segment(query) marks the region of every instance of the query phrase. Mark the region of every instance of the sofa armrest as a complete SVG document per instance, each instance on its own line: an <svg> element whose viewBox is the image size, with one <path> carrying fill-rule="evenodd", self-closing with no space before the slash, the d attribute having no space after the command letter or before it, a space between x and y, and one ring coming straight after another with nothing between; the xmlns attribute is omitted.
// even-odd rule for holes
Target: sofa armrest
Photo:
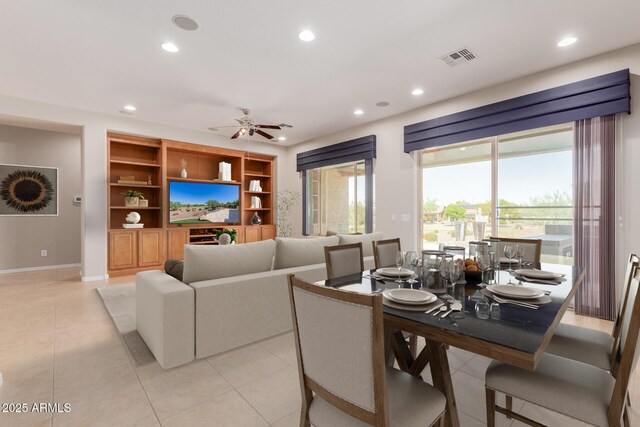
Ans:
<svg viewBox="0 0 640 427"><path fill-rule="evenodd" d="M178 366L194 360L195 346L195 293L191 287L160 271L147 271L136 274L136 326L139 333L161 366L166 369Z"/></svg>

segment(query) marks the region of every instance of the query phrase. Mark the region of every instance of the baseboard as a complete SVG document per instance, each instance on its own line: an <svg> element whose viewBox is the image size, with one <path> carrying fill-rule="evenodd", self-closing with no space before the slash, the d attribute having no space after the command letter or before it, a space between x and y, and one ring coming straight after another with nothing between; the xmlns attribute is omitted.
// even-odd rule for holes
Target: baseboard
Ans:
<svg viewBox="0 0 640 427"><path fill-rule="evenodd" d="M81 279L82 282L98 281L105 280L109 279L109 275L107 274L100 276L82 276Z"/></svg>
<svg viewBox="0 0 640 427"><path fill-rule="evenodd" d="M81 267L81 263L72 264L54 265L47 266L31 267L15 269L0 270L0 275L16 273L27 272L46 270L55 269L69 268L76 267Z"/></svg>

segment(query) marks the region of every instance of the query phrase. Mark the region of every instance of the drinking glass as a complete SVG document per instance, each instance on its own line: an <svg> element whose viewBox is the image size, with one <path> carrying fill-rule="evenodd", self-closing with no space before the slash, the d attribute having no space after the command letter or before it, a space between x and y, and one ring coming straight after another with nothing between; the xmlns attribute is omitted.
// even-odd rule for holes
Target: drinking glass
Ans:
<svg viewBox="0 0 640 427"><path fill-rule="evenodd" d="M477 264L481 271L481 283L478 284L478 287L482 288L488 285L486 278L486 272L490 269L491 263L490 253L489 249L490 249L489 245L482 245L478 246L476 256Z"/></svg>
<svg viewBox="0 0 640 427"><path fill-rule="evenodd" d="M405 258L405 254L401 251L397 251L396 256L396 265L398 269L398 279L394 282L399 284L403 283L403 280L401 280L401 269L404 263Z"/></svg>
<svg viewBox="0 0 640 427"><path fill-rule="evenodd" d="M442 256L442 259L440 264L439 269L440 276L446 287L446 283L449 279L449 273L450 265L454 263L452 255L447 254L447 255Z"/></svg>
<svg viewBox="0 0 640 427"><path fill-rule="evenodd" d="M476 317L480 319L488 319L490 316L490 305L486 298L483 295L482 299L481 299L476 302L475 307Z"/></svg>
<svg viewBox="0 0 640 427"><path fill-rule="evenodd" d="M455 294L454 290L456 285L456 283L460 277L462 270L462 269L459 263L455 261L454 261L450 263L449 262L448 269L449 277L448 277L451 283L452 291L452 295L455 301Z"/></svg>
<svg viewBox="0 0 640 427"><path fill-rule="evenodd" d="M513 270L511 266L512 264L513 259L517 256L517 250L516 245L505 245L504 250L504 254L509 260L509 267L508 271L513 273Z"/></svg>
<svg viewBox="0 0 640 427"><path fill-rule="evenodd" d="M518 259L518 263L520 266L521 269L524 255L524 245L518 244L514 246L516 246L516 255Z"/></svg>
<svg viewBox="0 0 640 427"><path fill-rule="evenodd" d="M413 272L418 264L418 256L416 252L414 251L408 251L405 255L405 261L410 267ZM407 283L414 284L412 283L417 283L417 280L413 279L413 274L407 281Z"/></svg>

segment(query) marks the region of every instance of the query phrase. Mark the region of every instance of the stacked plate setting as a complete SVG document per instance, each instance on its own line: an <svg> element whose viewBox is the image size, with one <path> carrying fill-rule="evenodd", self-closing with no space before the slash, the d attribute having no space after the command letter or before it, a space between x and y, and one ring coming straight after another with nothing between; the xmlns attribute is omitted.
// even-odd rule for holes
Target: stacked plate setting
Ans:
<svg viewBox="0 0 640 427"><path fill-rule="evenodd" d="M400 269L392 267L385 267L383 268L378 268L375 273L380 276L383 276L389 278L408 277L412 275L413 271L409 269L403 268Z"/></svg>
<svg viewBox="0 0 640 427"><path fill-rule="evenodd" d="M539 290L522 286L504 285L489 285L486 289L492 293L502 297L526 300L531 299L536 299L541 297L545 295L544 291Z"/></svg>
<svg viewBox="0 0 640 427"><path fill-rule="evenodd" d="M515 277L525 281L545 283L552 284L558 284L563 281L565 281L564 274L547 271L531 269L518 269L513 272Z"/></svg>
<svg viewBox="0 0 640 427"><path fill-rule="evenodd" d="M383 296L391 301L399 304L416 305L424 305L432 303L437 299L436 295L429 292L415 289L398 288L396 289L388 289L382 292Z"/></svg>

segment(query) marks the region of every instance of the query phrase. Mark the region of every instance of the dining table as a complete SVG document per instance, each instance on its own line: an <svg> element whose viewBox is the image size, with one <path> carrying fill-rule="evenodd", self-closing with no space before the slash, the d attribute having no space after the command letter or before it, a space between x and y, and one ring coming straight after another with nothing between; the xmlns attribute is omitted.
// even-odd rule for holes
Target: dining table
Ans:
<svg viewBox="0 0 640 427"><path fill-rule="evenodd" d="M453 346L531 371L535 369L584 277L583 268L573 265L543 263L529 265L522 268L558 273L562 275L560 284L534 283L516 279L512 273L504 269L496 272L495 283L534 288L545 294L547 303L538 305L536 309L510 303L499 303L499 315L484 319L476 314L475 306L478 301L497 302L487 290L481 288L475 283L459 281L442 293L434 293L440 302L450 309L453 300L461 303L461 311L454 311L445 317L439 310L429 313L417 311L415 306L402 307L383 297L383 310L387 363L391 366L396 362L401 370L420 378L422 371L429 365L434 386L444 394L447 400L445 425L458 426L459 421L447 355L447 346ZM420 275L413 275L414 283L406 281L397 284L398 277L382 276L374 269L317 283L354 292L387 294L391 289L406 288L433 291L428 287L424 287ZM421 352L414 357L402 331L425 338L425 345Z"/></svg>

